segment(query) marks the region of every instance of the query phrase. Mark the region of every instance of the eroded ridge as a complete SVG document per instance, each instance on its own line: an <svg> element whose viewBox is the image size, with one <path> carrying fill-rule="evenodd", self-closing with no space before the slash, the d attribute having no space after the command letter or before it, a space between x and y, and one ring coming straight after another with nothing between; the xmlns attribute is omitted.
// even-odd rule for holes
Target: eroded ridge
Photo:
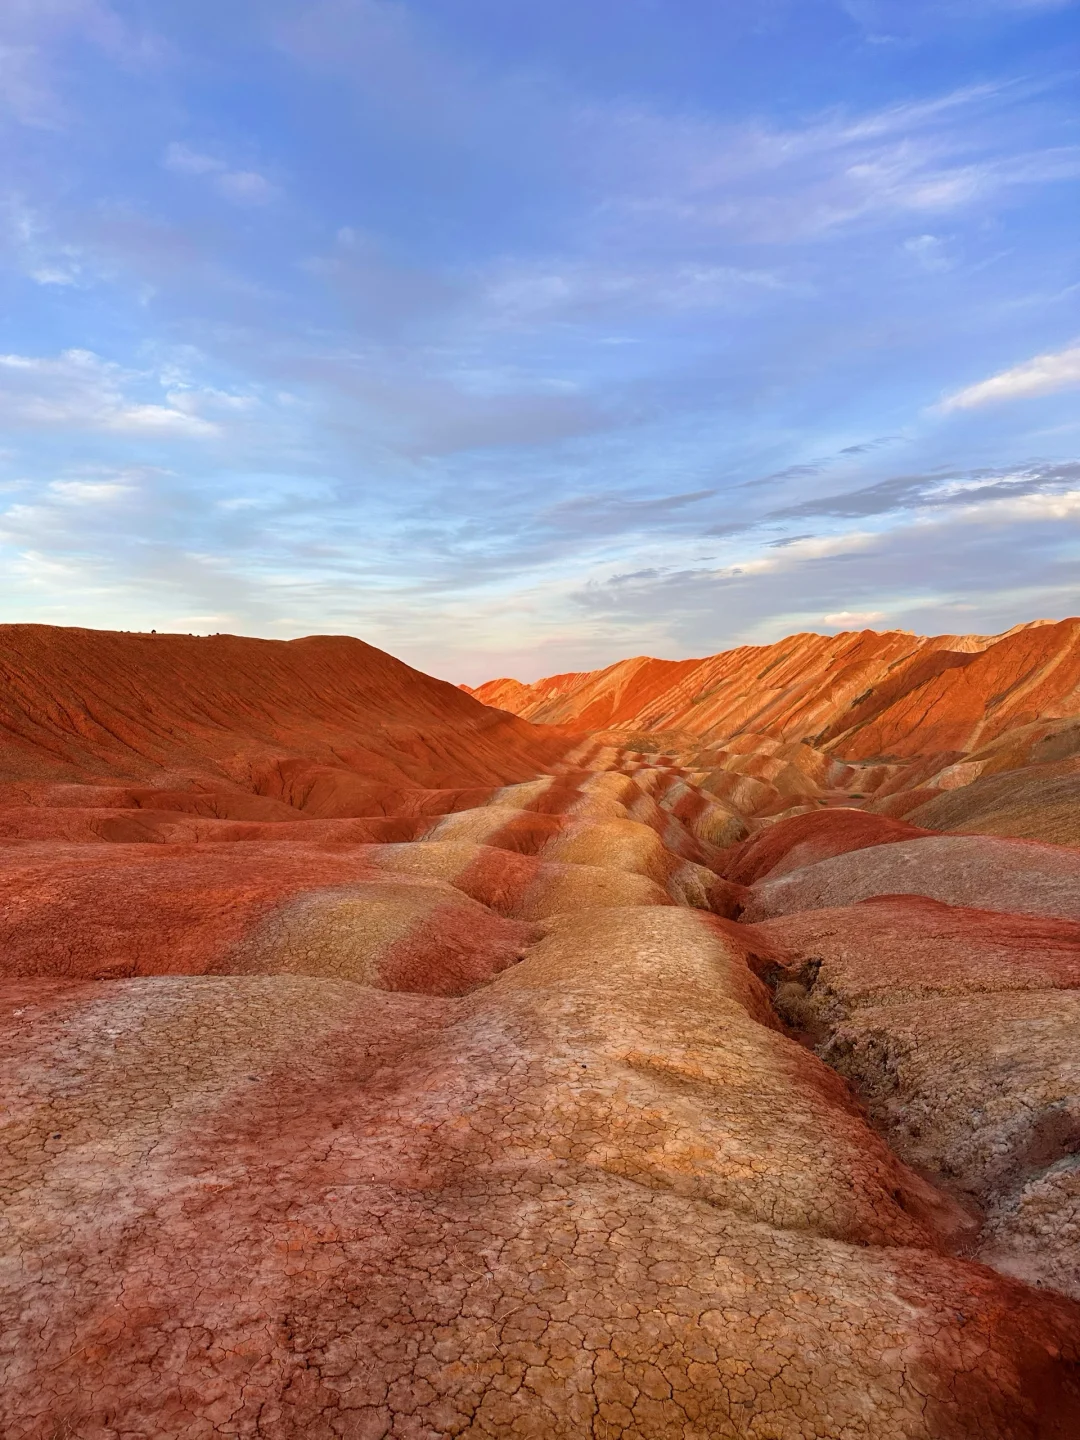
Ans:
<svg viewBox="0 0 1080 1440"><path fill-rule="evenodd" d="M917 636L905 631L793 635L768 646L747 646L699 659L670 661L638 656L597 671L555 675L526 686L513 679L492 680L470 692L494 706L544 724L574 724L607 734L610 740L678 758L700 785L752 817L770 818L835 804L863 806L934 830L1002 835L1069 845L1080 845L1080 618L1021 624L997 636Z"/></svg>
<svg viewBox="0 0 1080 1440"><path fill-rule="evenodd" d="M915 896L893 896L873 904L813 911L746 927L748 938L784 963L771 972L781 1013L810 1034L822 1056L852 1082L896 1152L982 1211L985 1221L976 1254L996 1268L1080 1298L1080 1062L1076 1042L1080 1017L1080 923L953 907Z"/></svg>
<svg viewBox="0 0 1080 1440"><path fill-rule="evenodd" d="M109 725L141 757L136 775L110 751L93 783L71 777L72 755L99 720L31 716L19 734L37 746L34 775L11 778L0 843L0 1176L0 1433L12 1440L425 1439L444 1436L835 1440L1066 1440L1080 1432L1080 1239L1075 1222L1073 1007L1080 977L1075 851L1007 838L940 834L889 817L833 808L769 821L746 816L674 759L580 734L541 734L427 678L365 659L409 712L398 729L372 721L378 700L317 648L272 658L282 678L241 733L228 696L189 693L160 725L130 703ZM338 728L334 744L304 759L322 705ZM172 743L176 765L155 775L145 755ZM318 701L294 699L297 663Z"/></svg>

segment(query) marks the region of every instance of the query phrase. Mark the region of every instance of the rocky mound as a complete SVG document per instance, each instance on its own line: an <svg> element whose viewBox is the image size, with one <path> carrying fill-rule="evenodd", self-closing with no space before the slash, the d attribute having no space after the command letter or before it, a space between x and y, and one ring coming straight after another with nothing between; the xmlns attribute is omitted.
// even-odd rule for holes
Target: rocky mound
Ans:
<svg viewBox="0 0 1080 1440"><path fill-rule="evenodd" d="M892 897L874 903L802 913L745 929L777 967L760 958L756 965L776 986L780 1012L815 1039L820 1055L852 1082L896 1152L964 1201L983 1221L977 1253L982 1260L1031 1282L1080 1296L1080 1079L1075 1039L1080 1018L1080 924L953 907L914 897Z"/></svg>
<svg viewBox="0 0 1080 1440"><path fill-rule="evenodd" d="M905 810L907 819L932 829L1006 835L1080 847L1080 758L1059 764L1036 764L998 775L989 775L961 787L940 792Z"/></svg>
<svg viewBox="0 0 1080 1440"><path fill-rule="evenodd" d="M763 880L751 891L742 915L749 922L795 912L843 905L878 896L910 894L978 908L1080 920L1080 852L1035 842L1007 840L994 837L933 835L854 850Z"/></svg>
<svg viewBox="0 0 1080 1440"><path fill-rule="evenodd" d="M827 859L876 846L891 844L931 833L906 823L874 814L845 808L799 814L758 830L753 836L729 849L723 858L723 874L732 881L748 886L767 877L774 878Z"/></svg>

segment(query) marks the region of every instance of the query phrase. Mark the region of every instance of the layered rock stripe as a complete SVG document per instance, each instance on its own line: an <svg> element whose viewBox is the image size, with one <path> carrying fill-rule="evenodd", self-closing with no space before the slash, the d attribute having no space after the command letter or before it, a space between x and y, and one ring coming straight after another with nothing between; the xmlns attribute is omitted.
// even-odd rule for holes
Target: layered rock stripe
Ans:
<svg viewBox="0 0 1080 1440"><path fill-rule="evenodd" d="M1080 835L1080 619L1021 625L1001 636L916 636L906 632L795 635L768 647L746 647L697 660L669 661L637 657L598 671L557 675L526 686L515 680L494 680L469 692L491 705L547 725L578 724L650 753L667 752L682 761L705 789L731 802L745 815L778 816L799 807L856 802L929 828L990 833L1076 845Z"/></svg>

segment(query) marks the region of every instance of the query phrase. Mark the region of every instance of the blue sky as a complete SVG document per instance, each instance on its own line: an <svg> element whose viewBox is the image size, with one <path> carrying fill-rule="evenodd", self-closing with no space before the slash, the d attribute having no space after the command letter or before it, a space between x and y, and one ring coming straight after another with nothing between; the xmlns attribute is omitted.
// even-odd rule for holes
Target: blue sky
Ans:
<svg viewBox="0 0 1080 1440"><path fill-rule="evenodd" d="M198 0L6 0L0 15L0 554L5 620L259 634L352 633L455 681L593 667L637 652L681 657L810 630L897 626L924 632L983 631L1080 610L1080 6L1067 0Z"/></svg>

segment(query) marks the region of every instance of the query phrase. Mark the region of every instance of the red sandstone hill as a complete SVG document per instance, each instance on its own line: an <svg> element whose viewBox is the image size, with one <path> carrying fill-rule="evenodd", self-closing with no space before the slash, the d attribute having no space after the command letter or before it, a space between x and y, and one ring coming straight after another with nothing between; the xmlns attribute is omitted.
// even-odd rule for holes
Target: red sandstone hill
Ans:
<svg viewBox="0 0 1080 1440"><path fill-rule="evenodd" d="M1080 787L1074 758L1080 751L1080 618L1017 627L1001 636L915 636L905 632L851 632L829 637L802 633L765 647L745 647L698 660L666 661L637 657L599 671L553 676L530 685L506 679L489 682L469 692L485 702L540 723L581 726L652 750L665 749L699 774L706 787L750 813L768 815L829 798L870 799L889 813L902 815L972 781L1034 765L1055 767L1026 775L1026 790L1014 800L1015 834L1080 844ZM963 829L967 814L963 801L915 815L916 821ZM1040 819L1031 784L1056 785L1056 811Z"/></svg>
<svg viewBox="0 0 1080 1440"><path fill-rule="evenodd" d="M540 723L579 725L594 730L685 734L722 741L745 732L818 743L852 760L973 749L1026 722L1080 716L1080 618L1021 627L1001 637L955 636L921 637L904 632L846 632L832 637L800 633L768 646L740 648L701 659L670 662L637 656L598 671L553 676L526 686L515 680L493 680L470 691L477 699Z"/></svg>
<svg viewBox="0 0 1080 1440"><path fill-rule="evenodd" d="M350 636L318 636L286 642L238 637L133 634L29 625L0 625L0 786L17 782L114 782L270 796L314 814L369 814L381 787L490 785L530 777L563 754L570 742L482 706L461 692Z"/></svg>
<svg viewBox="0 0 1080 1440"><path fill-rule="evenodd" d="M4 1258L0 1302L0 1432L6 1440L432 1440L543 1436L558 1440L1071 1440L1080 1433L1080 1135L1075 1039L1080 1021L1080 852L1048 840L1075 825L1075 624L1070 622L1001 638L797 637L776 648L677 666L631 661L617 696L591 677L563 677L565 711L532 725L344 636L282 642L6 626L0 633L0 1175Z"/></svg>

